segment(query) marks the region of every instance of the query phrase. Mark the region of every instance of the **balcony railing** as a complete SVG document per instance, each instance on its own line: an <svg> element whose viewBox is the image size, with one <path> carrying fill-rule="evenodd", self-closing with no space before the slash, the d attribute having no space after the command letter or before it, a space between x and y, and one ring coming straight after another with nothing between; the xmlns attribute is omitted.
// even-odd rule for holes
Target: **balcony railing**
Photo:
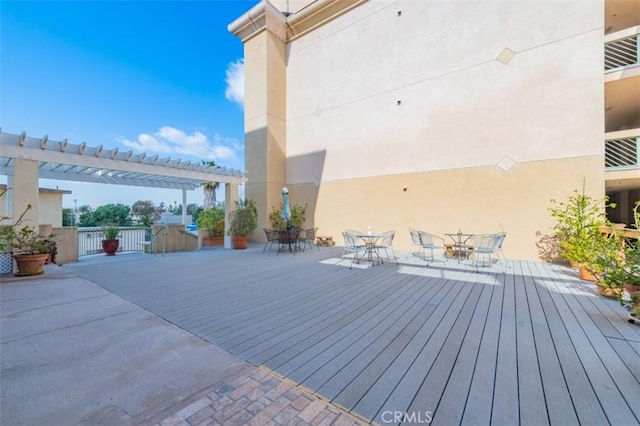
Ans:
<svg viewBox="0 0 640 426"><path fill-rule="evenodd" d="M610 170L613 169L628 169L640 167L640 152L638 148L640 141L640 136L628 137L613 139L609 139L605 141L605 168Z"/></svg>
<svg viewBox="0 0 640 426"><path fill-rule="evenodd" d="M151 240L150 236L151 232L151 228L125 227L121 227L118 237L120 241L118 252L133 251L141 251L144 249L143 242ZM87 227L83 228L78 228L78 256L82 256L103 253L102 245L102 241L104 237L103 233L99 227Z"/></svg>
<svg viewBox="0 0 640 426"><path fill-rule="evenodd" d="M612 71L632 66L636 66L640 64L639 58L640 54L639 50L640 46L639 40L640 34L636 34L610 41L605 43L605 71Z"/></svg>

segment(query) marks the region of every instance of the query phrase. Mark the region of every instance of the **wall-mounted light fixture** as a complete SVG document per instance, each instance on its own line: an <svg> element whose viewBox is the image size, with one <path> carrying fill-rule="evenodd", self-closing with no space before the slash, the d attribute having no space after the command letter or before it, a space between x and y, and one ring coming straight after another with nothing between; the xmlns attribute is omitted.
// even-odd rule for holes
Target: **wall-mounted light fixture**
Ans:
<svg viewBox="0 0 640 426"><path fill-rule="evenodd" d="M397 105L401 105L402 101L401 99L397 99Z"/></svg>

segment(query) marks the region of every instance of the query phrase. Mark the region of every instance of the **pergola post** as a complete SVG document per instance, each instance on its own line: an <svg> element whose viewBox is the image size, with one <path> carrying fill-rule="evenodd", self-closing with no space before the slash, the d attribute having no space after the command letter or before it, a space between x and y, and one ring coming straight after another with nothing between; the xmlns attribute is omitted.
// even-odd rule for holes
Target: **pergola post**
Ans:
<svg viewBox="0 0 640 426"><path fill-rule="evenodd" d="M225 183L225 226L224 247L227 249L231 249L231 238L228 233L230 226L230 220L229 213L235 209L236 202L238 199L238 185L231 183Z"/></svg>
<svg viewBox="0 0 640 426"><path fill-rule="evenodd" d="M186 189L182 189L182 215L181 220L183 225L186 225L187 207L187 194Z"/></svg>
<svg viewBox="0 0 640 426"><path fill-rule="evenodd" d="M21 158L15 158L14 163L13 176L8 179L7 208L7 212L11 214L13 224L26 211L23 218L24 225L35 228L37 232L39 228L39 161ZM28 205L32 205L31 209L27 211Z"/></svg>

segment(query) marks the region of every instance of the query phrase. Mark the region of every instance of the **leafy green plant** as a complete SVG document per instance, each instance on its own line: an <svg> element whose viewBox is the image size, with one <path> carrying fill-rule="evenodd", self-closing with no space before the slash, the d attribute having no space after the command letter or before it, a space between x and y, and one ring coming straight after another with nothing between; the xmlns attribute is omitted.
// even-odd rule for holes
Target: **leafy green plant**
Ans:
<svg viewBox="0 0 640 426"><path fill-rule="evenodd" d="M118 239L118 235L120 231L119 227L116 223L112 222L104 222L101 226L101 230L104 236L104 240L114 240Z"/></svg>
<svg viewBox="0 0 640 426"><path fill-rule="evenodd" d="M250 199L236 201L236 209L230 213L229 235L235 237L240 237L247 236L257 228L258 213L254 201Z"/></svg>
<svg viewBox="0 0 640 426"><path fill-rule="evenodd" d="M602 257L602 252L610 249L611 241L601 232L601 228L610 224L606 217L606 207L615 207L615 204L609 203L607 197L603 200L596 200L589 196L575 192L564 202L559 202L553 199L551 201L553 205L550 209L551 214L557 221L554 227L554 235L557 242L559 254L579 267L590 269L600 266L595 262ZM602 273L596 270L591 273Z"/></svg>
<svg viewBox="0 0 640 426"><path fill-rule="evenodd" d="M208 236L215 237L224 236L224 208L219 205L210 209L203 210L198 214L197 224L198 228L207 230Z"/></svg>
<svg viewBox="0 0 640 426"><path fill-rule="evenodd" d="M48 236L42 236L32 227L26 225L21 227L25 214L33 208L30 203L23 213L19 217L13 225L0 227L0 251L12 248L15 254L42 254L50 252L50 244L57 235L52 233ZM1 220L11 219L4 215Z"/></svg>
<svg viewBox="0 0 640 426"><path fill-rule="evenodd" d="M291 209L291 217L289 222L289 226L293 228L302 228L306 218L307 204L303 206L297 204L293 204L290 209ZM282 217L281 213L283 206L281 201L279 210L272 206L272 210L269 215L269 219L271 223L273 229L280 230L286 229L287 224Z"/></svg>

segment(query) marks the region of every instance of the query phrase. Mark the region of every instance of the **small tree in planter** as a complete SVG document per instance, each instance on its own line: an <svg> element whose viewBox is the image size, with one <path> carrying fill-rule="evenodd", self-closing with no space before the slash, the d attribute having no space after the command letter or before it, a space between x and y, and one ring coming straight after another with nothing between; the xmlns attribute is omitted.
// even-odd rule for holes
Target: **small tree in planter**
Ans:
<svg viewBox="0 0 640 426"><path fill-rule="evenodd" d="M291 207L291 217L289 221L289 226L292 228L301 228L305 222L306 216L307 205L301 206L294 203ZM282 217L281 213L283 206L282 201L280 204L280 210L273 207L271 213L269 214L269 218L273 229L280 230L286 230L287 224Z"/></svg>
<svg viewBox="0 0 640 426"><path fill-rule="evenodd" d="M609 224L606 215L605 207L615 207L615 204L609 204L607 197L603 200L595 200L591 197L574 191L574 194L569 197L567 202L561 202L551 199L553 206L549 210L557 222L554 228L555 236L557 240L559 253L573 265L581 269L584 278L584 270L596 275L600 273L600 265L595 262L602 256L602 250L609 246L605 236L601 233L601 228Z"/></svg>
<svg viewBox="0 0 640 426"><path fill-rule="evenodd" d="M103 250L107 256L114 256L117 251L119 247L119 241L118 237L120 230L119 226L112 222L104 222L101 226L101 230L104 237L102 243Z"/></svg>
<svg viewBox="0 0 640 426"><path fill-rule="evenodd" d="M247 247L248 237L256 228L258 218L257 209L253 200L248 199L236 201L236 210L232 211L229 216L230 220L229 231L233 248L243 249Z"/></svg>
<svg viewBox="0 0 640 426"><path fill-rule="evenodd" d="M207 234L203 240L203 245L206 246L223 245L225 223L224 220L224 208L219 205L213 208L204 210L199 213L197 221L198 229L206 230Z"/></svg>
<svg viewBox="0 0 640 426"><path fill-rule="evenodd" d="M620 302L629 312L630 317L629 321L640 325L640 239L625 241L623 248L623 255L618 257L618 263L608 271L612 276L606 278L611 280L616 285L621 287L625 290L620 295ZM634 208L634 219L636 231L640 232L640 200Z"/></svg>

